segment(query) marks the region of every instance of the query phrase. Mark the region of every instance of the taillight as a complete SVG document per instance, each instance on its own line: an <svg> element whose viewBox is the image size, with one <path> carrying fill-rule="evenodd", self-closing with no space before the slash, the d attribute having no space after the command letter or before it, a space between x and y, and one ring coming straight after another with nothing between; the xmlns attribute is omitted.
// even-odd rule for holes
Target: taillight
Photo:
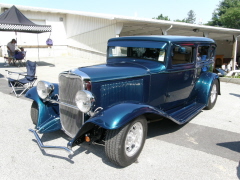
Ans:
<svg viewBox="0 0 240 180"><path fill-rule="evenodd" d="M85 81L85 90L91 91L91 82L89 81Z"/></svg>

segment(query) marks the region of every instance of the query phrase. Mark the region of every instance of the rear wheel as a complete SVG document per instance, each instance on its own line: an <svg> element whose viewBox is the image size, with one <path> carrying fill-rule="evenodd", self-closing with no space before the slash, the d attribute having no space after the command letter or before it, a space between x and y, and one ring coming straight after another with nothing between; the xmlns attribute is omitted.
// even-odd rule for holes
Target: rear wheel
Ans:
<svg viewBox="0 0 240 180"><path fill-rule="evenodd" d="M219 80L215 79L212 84L210 95L209 99L208 100L208 105L204 108L208 110L209 110L213 108L217 100L218 94L218 81Z"/></svg>
<svg viewBox="0 0 240 180"><path fill-rule="evenodd" d="M37 125L38 117L38 111L39 113L38 105L36 101L33 101L31 108L31 118L34 125Z"/></svg>
<svg viewBox="0 0 240 180"><path fill-rule="evenodd" d="M147 133L147 122L144 116L140 116L121 128L113 130L108 130L106 136L105 148L105 152L109 159L114 163L122 167L125 167L135 162L140 154L144 145Z"/></svg>

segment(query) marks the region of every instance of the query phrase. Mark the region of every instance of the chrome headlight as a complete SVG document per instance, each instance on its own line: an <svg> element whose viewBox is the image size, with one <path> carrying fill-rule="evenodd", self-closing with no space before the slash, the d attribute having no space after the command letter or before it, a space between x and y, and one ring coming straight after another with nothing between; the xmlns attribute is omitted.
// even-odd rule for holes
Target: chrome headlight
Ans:
<svg viewBox="0 0 240 180"><path fill-rule="evenodd" d="M92 106L94 101L95 101L94 97L91 92L84 90L80 90L82 91L78 91L75 97L75 101L77 105L77 106L81 112L82 111L84 113L88 112L88 110L89 112Z"/></svg>
<svg viewBox="0 0 240 180"><path fill-rule="evenodd" d="M44 99L46 98L52 93L54 89L54 85L48 82L44 81L39 81L37 85L37 90L38 94L40 97L40 98Z"/></svg>

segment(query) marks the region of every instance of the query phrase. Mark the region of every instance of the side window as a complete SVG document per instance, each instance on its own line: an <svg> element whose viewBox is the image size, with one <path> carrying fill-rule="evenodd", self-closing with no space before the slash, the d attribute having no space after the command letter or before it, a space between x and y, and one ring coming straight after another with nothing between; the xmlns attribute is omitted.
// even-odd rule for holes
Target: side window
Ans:
<svg viewBox="0 0 240 180"><path fill-rule="evenodd" d="M109 57L113 57L117 56L126 57L127 55L127 48L125 47L118 47L112 46L114 47L109 47L108 57L109 55Z"/></svg>
<svg viewBox="0 0 240 180"><path fill-rule="evenodd" d="M210 48L210 59L213 59L215 55L216 46L212 45Z"/></svg>
<svg viewBox="0 0 240 180"><path fill-rule="evenodd" d="M197 56L197 61L204 61L208 59L209 57L209 51L210 47L208 46L200 46L198 47Z"/></svg>
<svg viewBox="0 0 240 180"><path fill-rule="evenodd" d="M193 56L193 46L179 45L178 45L173 48L172 61L173 66L175 64L181 64L192 63L193 61L192 54Z"/></svg>

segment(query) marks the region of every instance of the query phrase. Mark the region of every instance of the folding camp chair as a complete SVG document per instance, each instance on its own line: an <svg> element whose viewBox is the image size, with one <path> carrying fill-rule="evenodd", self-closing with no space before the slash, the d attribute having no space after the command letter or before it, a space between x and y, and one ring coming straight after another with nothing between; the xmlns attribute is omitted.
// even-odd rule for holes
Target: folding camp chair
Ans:
<svg viewBox="0 0 240 180"><path fill-rule="evenodd" d="M13 63L15 66L17 61L18 63L18 68L21 64L23 67L23 62L27 63L26 62L26 51L19 51L21 52L17 52L14 56L13 59Z"/></svg>
<svg viewBox="0 0 240 180"><path fill-rule="evenodd" d="M16 97L20 97L24 92L32 87L37 79L36 75L35 77L36 69L36 62L32 62L28 60L27 60L26 64L27 72L20 73L18 72L13 72L6 70L8 74L7 79L8 79L8 83L9 85L12 89L11 93L14 92L14 95L15 93ZM9 75L13 75L14 74L18 76L16 79L14 79L9 77ZM23 90L17 94L17 90L19 89ZM21 78L19 77L25 77L23 78L19 79Z"/></svg>

